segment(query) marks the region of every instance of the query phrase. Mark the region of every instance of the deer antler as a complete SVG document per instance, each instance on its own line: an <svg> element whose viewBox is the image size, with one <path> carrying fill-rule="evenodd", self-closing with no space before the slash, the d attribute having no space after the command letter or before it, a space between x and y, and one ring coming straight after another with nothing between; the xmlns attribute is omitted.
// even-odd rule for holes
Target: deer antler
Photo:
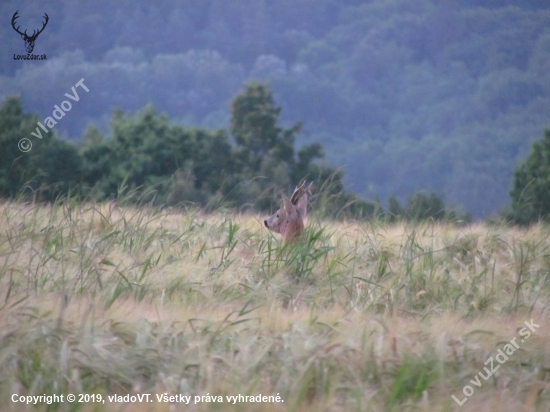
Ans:
<svg viewBox="0 0 550 412"><path fill-rule="evenodd" d="M16 11L16 12L13 16L11 21L13 29L18 33L23 36L27 39L32 41L36 39L38 36L44 29L48 23L49 19L49 17L46 12L44 14L45 22L44 20L42 28L37 31L33 29L33 34L30 36L28 36L27 31L22 32L19 30L20 26L15 26L17 18L19 17L18 15L18 11Z"/></svg>
<svg viewBox="0 0 550 412"><path fill-rule="evenodd" d="M11 23L14 30L18 33L23 36L24 34L26 37L26 30L23 34L19 29L20 26L16 27L18 28L15 27L16 21L19 16L18 15L18 11L16 11L12 18L12 19Z"/></svg>
<svg viewBox="0 0 550 412"><path fill-rule="evenodd" d="M299 200L304 194L308 194L311 195L311 187L313 182L310 182L310 183L306 188L305 184L306 182L305 178L295 189L290 199L292 204L296 205Z"/></svg>
<svg viewBox="0 0 550 412"><path fill-rule="evenodd" d="M42 27L35 35L36 30L33 30L32 32L32 36L29 37L32 39L36 39L40 33L42 33L46 27L47 24L50 19L46 13L44 13L44 18L45 20L43 24L42 22Z"/></svg>
<svg viewBox="0 0 550 412"><path fill-rule="evenodd" d="M48 23L49 19L49 17L46 12L45 14L44 12L44 16L43 16L45 20L41 29L35 34L33 30L33 35L30 37L34 38L38 37L38 36L44 29Z"/></svg>

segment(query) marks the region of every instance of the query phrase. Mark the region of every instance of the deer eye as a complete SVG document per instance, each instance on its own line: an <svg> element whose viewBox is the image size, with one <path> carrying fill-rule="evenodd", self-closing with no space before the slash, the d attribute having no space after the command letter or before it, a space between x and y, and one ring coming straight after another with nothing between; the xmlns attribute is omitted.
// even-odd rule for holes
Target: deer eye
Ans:
<svg viewBox="0 0 550 412"><path fill-rule="evenodd" d="M279 218L279 214L276 214L276 217Z"/></svg>

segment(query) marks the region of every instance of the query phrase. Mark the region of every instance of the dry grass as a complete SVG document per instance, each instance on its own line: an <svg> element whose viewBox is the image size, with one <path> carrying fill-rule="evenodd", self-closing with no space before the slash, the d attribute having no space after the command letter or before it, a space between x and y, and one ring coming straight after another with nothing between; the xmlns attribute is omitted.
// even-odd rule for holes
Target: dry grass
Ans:
<svg viewBox="0 0 550 412"><path fill-rule="evenodd" d="M52 410L127 410L150 411L185 410L288 411L469 410L550 410L550 325L547 308L550 302L550 228L540 225L525 229L473 225L462 227L440 224L396 224L319 221L312 217L304 237L296 247L285 247L260 225L260 217L223 212L205 215L197 211L180 212L102 204L76 204L68 201L49 206L5 202L0 207L0 402L4 410L24 410L23 405L10 402L12 394L29 395L84 393L101 395L150 393L154 403L62 403L48 407ZM516 336L520 348L479 388L470 382L484 368L484 362ZM155 394L223 395L224 403L175 404L157 402ZM285 403L227 403L225 395L280 395ZM532 318L540 327L520 344L520 329ZM463 386L473 386L474 392L461 407L450 396L463 399ZM28 408L46 410L45 404Z"/></svg>

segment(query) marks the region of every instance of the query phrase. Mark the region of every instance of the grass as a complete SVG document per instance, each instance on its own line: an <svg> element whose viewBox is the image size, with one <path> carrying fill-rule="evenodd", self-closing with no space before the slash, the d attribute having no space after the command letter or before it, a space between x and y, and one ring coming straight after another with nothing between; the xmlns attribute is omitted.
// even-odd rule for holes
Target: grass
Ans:
<svg viewBox="0 0 550 412"><path fill-rule="evenodd" d="M67 199L48 206L15 202L0 203L0 404L3 410L25 410L25 405L11 402L12 395L100 394L106 403L59 403L28 406L28 410L69 411L164 411L168 410L233 411L375 411L384 410L437 411L550 410L550 326L548 311L550 300L550 227L538 225L523 229L477 224L461 227L436 223L334 222L310 218L307 231L296 246L285 246L261 225L261 216L238 215L222 210L206 215L197 210L180 211L106 204L79 204ZM492 377L475 387L470 381L485 367L485 361L521 332L525 320L539 325ZM228 403L225 396L279 395L285 402ZM150 393L153 403L109 403L107 396ZM156 395L192 395L191 405L157 402ZM475 391L461 407L451 398L464 399L463 386L470 385ZM224 402L194 402L194 396L223 396Z"/></svg>

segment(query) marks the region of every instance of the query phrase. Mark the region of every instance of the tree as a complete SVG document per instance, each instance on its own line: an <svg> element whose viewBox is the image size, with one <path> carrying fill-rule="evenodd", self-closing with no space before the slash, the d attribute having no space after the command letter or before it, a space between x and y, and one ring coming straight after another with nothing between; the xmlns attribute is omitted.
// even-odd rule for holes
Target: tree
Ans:
<svg viewBox="0 0 550 412"><path fill-rule="evenodd" d="M550 130L545 130L543 138L539 141L533 143L530 155L515 171L514 176L513 187L510 193L512 200L512 211L511 218L514 222L524 225L540 220L550 222Z"/></svg>
<svg viewBox="0 0 550 412"><path fill-rule="evenodd" d="M408 219L413 221L422 220L427 220L431 219L436 220L441 220L445 218L446 212L445 205L443 199L433 192L429 194L421 192L417 192L409 197L404 212Z"/></svg>
<svg viewBox="0 0 550 412"><path fill-rule="evenodd" d="M222 130L216 131L185 129L176 123L171 123L165 115L158 115L153 105L148 105L133 117L119 110L115 110L111 123L112 135L104 140L97 128L89 128L84 135L84 145L81 150L83 161L83 181L88 187L96 189L94 195L101 199L117 196L119 189L123 184L137 194L154 193L158 202L165 202L175 204L181 201L190 201L206 204L210 196L220 190L225 175L232 173L233 167L233 156L226 132Z"/></svg>
<svg viewBox="0 0 550 412"><path fill-rule="evenodd" d="M236 96L231 105L232 116L230 130L237 146L237 154L248 168L253 172L259 172L262 161L268 155L276 161L285 162L292 166L294 165L294 151L295 135L300 132L301 124L296 122L289 130L276 126L281 108L275 105L272 92L267 86L255 82L251 82L246 85L246 91Z"/></svg>
<svg viewBox="0 0 550 412"><path fill-rule="evenodd" d="M38 198L42 200L53 200L57 197L68 193L70 189L76 187L80 179L81 167L81 162L74 144L58 138L54 130L42 131L42 138L35 137L30 133L39 129L37 125L38 117L34 114L27 114L23 112L20 97L8 97L0 108L0 161L0 197L16 197L25 187L39 193ZM29 151L23 153L17 145L22 139L28 139L32 146Z"/></svg>
<svg viewBox="0 0 550 412"><path fill-rule="evenodd" d="M278 205L272 203L274 198L273 194L278 188L289 190L300 181L305 178L313 181L317 191L317 212L328 216L369 218L379 214L379 206L374 202L365 202L346 190L343 184L343 171L330 168L316 161L325 157L322 145L318 143L302 146L296 154L294 144L301 127L299 122L287 129L277 126L281 108L275 105L273 94L268 86L255 82L248 82L244 91L235 97L231 105L232 116L230 130L236 144L234 151L239 175L238 181L247 183L238 191L239 199L233 201L238 204L250 203L257 209L264 210Z"/></svg>
<svg viewBox="0 0 550 412"><path fill-rule="evenodd" d="M2 149L0 152L0 196L5 197L10 197L15 196L25 182L25 175L28 169L29 157L28 153L22 153L18 148L18 143L21 139L29 137L30 133L38 120L35 116L23 113L19 97L10 97L4 102L0 108L0 146ZM26 178L29 179L28 174Z"/></svg>
<svg viewBox="0 0 550 412"><path fill-rule="evenodd" d="M240 180L249 182L241 188L239 204L252 201L253 206L258 209L266 209L271 207L273 189L287 189L304 177L314 178L314 160L323 157L323 151L319 143L303 147L299 152L297 161L294 147L296 138L302 126L299 122L287 129L280 127L278 123L281 108L275 105L272 91L265 85L255 82L248 82L244 90L234 98L231 104L231 117L230 130L235 142L235 148L234 153Z"/></svg>
<svg viewBox="0 0 550 412"><path fill-rule="evenodd" d="M418 191L408 197L406 205L402 208L396 196L393 195L388 198L388 211L386 216L391 223L403 219L407 221L417 222L426 220L441 221L446 221L458 223L463 223L471 221L471 216L467 213L451 206L446 206L442 197L434 192L428 194L422 191Z"/></svg>

